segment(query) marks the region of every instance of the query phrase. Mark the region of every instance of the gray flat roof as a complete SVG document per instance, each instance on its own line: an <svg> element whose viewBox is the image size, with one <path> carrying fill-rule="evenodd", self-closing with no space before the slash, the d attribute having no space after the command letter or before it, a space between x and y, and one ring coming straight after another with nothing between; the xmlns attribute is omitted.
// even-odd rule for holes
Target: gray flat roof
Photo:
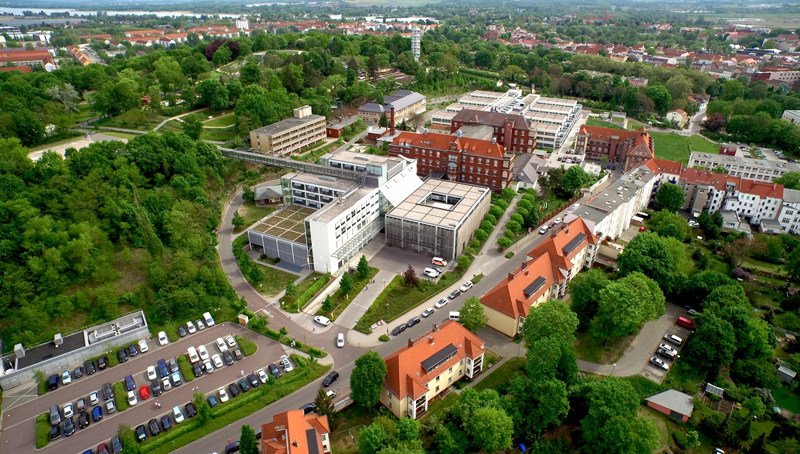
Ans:
<svg viewBox="0 0 800 454"><path fill-rule="evenodd" d="M305 124L322 120L324 121L325 117L313 114L302 118L291 117L269 125L254 130L251 132L271 134L272 135L292 129Z"/></svg>
<svg viewBox="0 0 800 454"><path fill-rule="evenodd" d="M356 116L354 117L344 118L340 121L333 121L326 124L326 127L331 128L338 129L342 129L353 124L360 119Z"/></svg>
<svg viewBox="0 0 800 454"><path fill-rule="evenodd" d="M692 397L681 392L671 389L670 389L645 399L650 402L651 402L682 415L691 416L693 409Z"/></svg>
<svg viewBox="0 0 800 454"><path fill-rule="evenodd" d="M341 203L334 201L326 205L309 218L318 222L330 222L341 213L353 208L354 205L368 195L372 191L376 188L362 187L345 194Z"/></svg>
<svg viewBox="0 0 800 454"><path fill-rule="evenodd" d="M399 90L392 95L384 97L384 102L382 105L374 102L367 103L359 108L359 111L379 113L389 113L392 105L393 105L396 112L397 112L426 98L425 96L419 93L408 90Z"/></svg>
<svg viewBox="0 0 800 454"><path fill-rule="evenodd" d="M405 219L438 226L455 229L463 220L469 211L476 206L489 189L472 185L454 182L446 180L428 179L408 197L389 212L387 216ZM461 198L455 205L431 204L420 204L432 193L441 194Z"/></svg>
<svg viewBox="0 0 800 454"><path fill-rule="evenodd" d="M349 191L355 189L358 185L352 181L329 176L315 174L308 172L302 172L304 173L299 173L290 180L293 182L321 186L328 188Z"/></svg>

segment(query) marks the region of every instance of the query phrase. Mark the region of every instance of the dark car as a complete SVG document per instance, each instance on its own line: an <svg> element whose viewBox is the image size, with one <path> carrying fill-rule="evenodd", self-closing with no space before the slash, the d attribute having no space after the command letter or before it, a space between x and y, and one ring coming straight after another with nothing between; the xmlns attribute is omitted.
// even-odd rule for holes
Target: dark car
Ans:
<svg viewBox="0 0 800 454"><path fill-rule="evenodd" d="M179 366L177 361L176 358L172 358L167 362L170 372L176 372L179 370Z"/></svg>
<svg viewBox="0 0 800 454"><path fill-rule="evenodd" d="M160 419L162 430L165 431L171 429L171 420L169 416L170 415L165 415Z"/></svg>
<svg viewBox="0 0 800 454"><path fill-rule="evenodd" d="M316 412L316 404L312 402L300 407L300 410L303 410L305 416L306 415Z"/></svg>
<svg viewBox="0 0 800 454"><path fill-rule="evenodd" d="M118 436L113 436L111 440L111 454L117 454L121 453L123 449L123 445L120 440Z"/></svg>
<svg viewBox="0 0 800 454"><path fill-rule="evenodd" d="M130 357L133 357L139 354L139 350L137 345L135 344L131 344L128 348Z"/></svg>
<svg viewBox="0 0 800 454"><path fill-rule="evenodd" d="M185 328L182 325L178 327L178 334L180 338L182 338L186 336L188 334Z"/></svg>
<svg viewBox="0 0 800 454"><path fill-rule="evenodd" d="M238 382L238 385L243 393L249 391L250 387L245 379L243 379Z"/></svg>
<svg viewBox="0 0 800 454"><path fill-rule="evenodd" d="M84 398L80 398L76 403L76 412L80 413L83 412L87 411L86 403L86 399Z"/></svg>
<svg viewBox="0 0 800 454"><path fill-rule="evenodd" d="M74 434L75 432L75 425L74 420L71 416L70 418L66 418L64 422L64 435L66 436L70 436Z"/></svg>
<svg viewBox="0 0 800 454"><path fill-rule="evenodd" d="M280 378L281 374L280 370L279 369L276 365L272 364L271 363L268 367L270 374L272 374L275 379L276 379Z"/></svg>
<svg viewBox="0 0 800 454"><path fill-rule="evenodd" d="M78 420L78 426L81 430L82 429L89 426L89 417L88 413L84 412L82 412L79 417Z"/></svg>
<svg viewBox="0 0 800 454"><path fill-rule="evenodd" d="M460 290L456 289L454 291L450 293L449 297L450 299L454 299L458 297L461 293Z"/></svg>
<svg viewBox="0 0 800 454"><path fill-rule="evenodd" d="M186 416L190 418L195 416L197 413L197 411L193 403L190 402L185 405Z"/></svg>
<svg viewBox="0 0 800 454"><path fill-rule="evenodd" d="M118 352L118 357L119 363L125 363L128 359L128 355L126 349L127 348L122 347Z"/></svg>
<svg viewBox="0 0 800 454"><path fill-rule="evenodd" d="M328 387L335 381L339 378L339 373L335 371L331 371L326 377L323 381L322 383L322 387Z"/></svg>
<svg viewBox="0 0 800 454"><path fill-rule="evenodd" d="M114 398L114 394L113 387L109 384L111 383L104 383L102 387L102 392L104 400L108 401L109 400Z"/></svg>
<svg viewBox="0 0 800 454"><path fill-rule="evenodd" d="M213 408L218 405L217 399L213 396L209 396L208 398L207 396L207 401L210 407Z"/></svg>
<svg viewBox="0 0 800 454"><path fill-rule="evenodd" d="M140 425L136 427L135 432L135 436L136 440L140 443L148 438L147 432L144 425Z"/></svg>
<svg viewBox="0 0 800 454"><path fill-rule="evenodd" d="M151 393L153 397L157 397L163 393L163 389L162 382L159 380L152 380L151 383L150 387Z"/></svg>
<svg viewBox="0 0 800 454"><path fill-rule="evenodd" d="M240 392L238 386L235 384L230 384L228 388L230 396L230 397L234 398L238 396L239 392Z"/></svg>
<svg viewBox="0 0 800 454"><path fill-rule="evenodd" d="M48 378L48 390L54 390L58 388L59 384L59 375L55 374L57 375L53 375Z"/></svg>
<svg viewBox="0 0 800 454"><path fill-rule="evenodd" d="M235 358L237 361L241 361L243 358L243 354L241 349L240 348L236 348L233 354Z"/></svg>
<svg viewBox="0 0 800 454"><path fill-rule="evenodd" d="M397 336L408 328L408 326L406 323L402 323L396 327L391 332L393 336Z"/></svg>
<svg viewBox="0 0 800 454"><path fill-rule="evenodd" d="M50 433L50 440L54 440L57 439L61 437L61 429L60 425L53 425L55 426L51 426Z"/></svg>
<svg viewBox="0 0 800 454"><path fill-rule="evenodd" d="M421 317L417 316L409 320L406 324L409 328L421 322Z"/></svg>
<svg viewBox="0 0 800 454"><path fill-rule="evenodd" d="M233 364L234 360L234 359L231 353L227 351L223 352L223 359L226 365L229 366Z"/></svg>
<svg viewBox="0 0 800 454"><path fill-rule="evenodd" d="M79 366L80 367L75 368L73 372L72 378L75 379L81 378L84 375L83 368Z"/></svg>
<svg viewBox="0 0 800 454"><path fill-rule="evenodd" d="M105 443L102 443L98 445L97 450L97 454L109 454L108 448L107 447Z"/></svg>
<svg viewBox="0 0 800 454"><path fill-rule="evenodd" d="M234 441L236 442L229 443L225 448L225 454L231 454L239 451L239 447L240 443L239 441Z"/></svg>
<svg viewBox="0 0 800 454"><path fill-rule="evenodd" d="M255 388L259 386L260 382L257 377L253 374L249 374L246 379L251 388Z"/></svg>
<svg viewBox="0 0 800 454"><path fill-rule="evenodd" d="M203 369L198 361L194 363L192 363L192 366L195 377L198 378L203 375Z"/></svg>
<svg viewBox="0 0 800 454"><path fill-rule="evenodd" d="M95 373L96 372L96 368L94 362L90 360L86 362L84 368L85 366L86 375L89 376Z"/></svg>
<svg viewBox="0 0 800 454"><path fill-rule="evenodd" d="M92 410L92 414L93 422L98 422L103 419L102 418L102 408L99 406L94 406Z"/></svg>
<svg viewBox="0 0 800 454"><path fill-rule="evenodd" d="M152 436L156 436L160 434L161 430L156 419L151 419L148 423L148 427L150 431Z"/></svg>
<svg viewBox="0 0 800 454"><path fill-rule="evenodd" d="M106 355L102 356L98 359L98 369L101 370L105 369L108 365L108 359Z"/></svg>

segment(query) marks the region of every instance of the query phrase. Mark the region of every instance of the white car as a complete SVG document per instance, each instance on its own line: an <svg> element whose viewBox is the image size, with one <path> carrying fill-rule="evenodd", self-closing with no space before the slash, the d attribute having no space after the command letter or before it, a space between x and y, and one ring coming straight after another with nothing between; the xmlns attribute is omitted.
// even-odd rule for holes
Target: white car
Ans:
<svg viewBox="0 0 800 454"><path fill-rule="evenodd" d="M215 354L211 358L215 367L215 368L219 369L223 367L223 362L219 354Z"/></svg>
<svg viewBox="0 0 800 454"><path fill-rule="evenodd" d="M262 384L264 384L268 381L268 377L264 369L259 369L256 373L258 377Z"/></svg>
<svg viewBox="0 0 800 454"><path fill-rule="evenodd" d="M68 369L62 372L62 383L63 385L67 385L71 383L72 379L71 375Z"/></svg>
<svg viewBox="0 0 800 454"><path fill-rule="evenodd" d="M434 311L435 311L433 307L426 309L422 314L423 317L427 317L434 313Z"/></svg>
<svg viewBox="0 0 800 454"><path fill-rule="evenodd" d="M203 363L203 366L206 374L207 373L208 374L213 373L214 369L214 368L210 359L206 359Z"/></svg>
<svg viewBox="0 0 800 454"><path fill-rule="evenodd" d="M98 405L100 401L99 400L99 395L98 391L93 391L89 396L89 400L91 405Z"/></svg>
<svg viewBox="0 0 800 454"><path fill-rule="evenodd" d="M200 331L204 330L206 327L202 320L196 320L195 324L196 324L197 329Z"/></svg>
<svg viewBox="0 0 800 454"><path fill-rule="evenodd" d="M336 341L337 347L341 348L345 346L345 342L344 335L343 333L339 333L337 336L337 340Z"/></svg>
<svg viewBox="0 0 800 454"><path fill-rule="evenodd" d="M658 347L667 351L674 351L676 350L672 347L664 343L661 343Z"/></svg>
<svg viewBox="0 0 800 454"><path fill-rule="evenodd" d="M223 353L228 350L228 347L223 339L224 338L217 338L215 342L217 346L221 353Z"/></svg>
<svg viewBox="0 0 800 454"><path fill-rule="evenodd" d="M324 316L315 316L314 319L315 322L323 326L327 326L331 323L330 319Z"/></svg>
<svg viewBox="0 0 800 454"><path fill-rule="evenodd" d="M469 290L473 285L474 284L470 281L467 281L458 289L463 293Z"/></svg>
<svg viewBox="0 0 800 454"><path fill-rule="evenodd" d="M219 388L219 392L220 402L223 403L228 401L229 399L228 395L224 387L220 387L222 388Z"/></svg>
<svg viewBox="0 0 800 454"><path fill-rule="evenodd" d="M74 414L73 404L72 403L68 403L63 406L63 410L64 418L69 418L73 416Z"/></svg>
<svg viewBox="0 0 800 454"><path fill-rule="evenodd" d="M448 262L442 258L438 257L433 257L431 263L434 265L443 266L447 266L447 264Z"/></svg>
<svg viewBox="0 0 800 454"><path fill-rule="evenodd" d="M168 336L167 336L166 332L162 331L158 333L158 341L160 346L164 346L168 344L169 342Z"/></svg>
<svg viewBox="0 0 800 454"><path fill-rule="evenodd" d="M166 391L172 389L172 384L169 376L162 378L163 390Z"/></svg>
<svg viewBox="0 0 800 454"><path fill-rule="evenodd" d="M699 312L694 309L690 309L686 312L690 315L694 315L692 316L699 314L697 313Z"/></svg>
<svg viewBox="0 0 800 454"><path fill-rule="evenodd" d="M547 232L548 228L547 226L543 226L539 231L539 234L545 234Z"/></svg>
<svg viewBox="0 0 800 454"><path fill-rule="evenodd" d="M435 307L436 309L440 309L446 305L449 301L447 298L443 298L441 299L435 303Z"/></svg>
<svg viewBox="0 0 800 454"><path fill-rule="evenodd" d="M140 352L143 353L147 352L149 349L147 342L143 339L138 342Z"/></svg>
<svg viewBox="0 0 800 454"><path fill-rule="evenodd" d="M201 345L197 347L197 351L202 361L206 361L210 359L209 353L204 345Z"/></svg>
<svg viewBox="0 0 800 454"><path fill-rule="evenodd" d="M135 406L138 402L135 391L128 391L127 395L128 405L132 407L133 406Z"/></svg>
<svg viewBox="0 0 800 454"><path fill-rule="evenodd" d="M437 278L440 274L436 269L430 268L425 268L424 271L424 275L425 275L432 278Z"/></svg>
<svg viewBox="0 0 800 454"><path fill-rule="evenodd" d="M280 364L284 367L285 371L286 372L290 372L294 369L293 368L289 359L286 355L282 355L280 359Z"/></svg>
<svg viewBox="0 0 800 454"><path fill-rule="evenodd" d="M333 398L336 396L336 393L332 390L330 388L326 388L326 393L328 397L332 399Z"/></svg>
<svg viewBox="0 0 800 454"><path fill-rule="evenodd" d="M186 325L188 330L189 334L194 334L197 330L195 326L192 321L187 321Z"/></svg>
<svg viewBox="0 0 800 454"><path fill-rule="evenodd" d="M554 221L555 225L559 225L562 221L563 223L563 219L559 217L557 217Z"/></svg>
<svg viewBox="0 0 800 454"><path fill-rule="evenodd" d="M660 368L664 370L669 370L669 365L665 362L659 358L651 357L650 362L655 366Z"/></svg>
<svg viewBox="0 0 800 454"><path fill-rule="evenodd" d="M180 423L184 421L184 417L180 408L180 406L175 406L173 409L173 416L175 420L176 423Z"/></svg>
<svg viewBox="0 0 800 454"><path fill-rule="evenodd" d="M154 366L148 366L146 374L147 374L148 381L149 380L155 380L157 377L156 370Z"/></svg>
<svg viewBox="0 0 800 454"><path fill-rule="evenodd" d="M231 335L227 335L229 336L226 336L225 340L227 344L230 348L234 348L237 345L235 340L233 336Z"/></svg>

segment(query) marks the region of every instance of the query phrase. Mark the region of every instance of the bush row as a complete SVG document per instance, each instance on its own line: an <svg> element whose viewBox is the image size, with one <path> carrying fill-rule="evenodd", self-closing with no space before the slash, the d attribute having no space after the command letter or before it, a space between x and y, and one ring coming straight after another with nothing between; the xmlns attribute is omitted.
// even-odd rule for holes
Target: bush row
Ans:
<svg viewBox="0 0 800 454"><path fill-rule="evenodd" d="M303 307L312 298L330 281L331 277L331 273L326 273L323 278L316 280L304 293L299 296L294 304L298 307Z"/></svg>

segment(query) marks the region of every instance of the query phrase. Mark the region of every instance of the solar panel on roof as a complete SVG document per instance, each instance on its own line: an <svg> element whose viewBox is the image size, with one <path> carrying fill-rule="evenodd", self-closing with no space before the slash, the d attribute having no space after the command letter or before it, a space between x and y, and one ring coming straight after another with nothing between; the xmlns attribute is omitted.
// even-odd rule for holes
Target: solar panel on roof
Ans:
<svg viewBox="0 0 800 454"><path fill-rule="evenodd" d="M421 363L422 368L428 373L429 371L434 369L453 355L457 354L458 348L452 344L448 345Z"/></svg>
<svg viewBox="0 0 800 454"><path fill-rule="evenodd" d="M576 237L571 240L562 250L565 255L569 255L586 239L587 235L584 233L579 233Z"/></svg>
<svg viewBox="0 0 800 454"><path fill-rule="evenodd" d="M546 277L539 276L529 285L525 288L523 292L527 299L529 298L537 292L544 285L546 281Z"/></svg>

